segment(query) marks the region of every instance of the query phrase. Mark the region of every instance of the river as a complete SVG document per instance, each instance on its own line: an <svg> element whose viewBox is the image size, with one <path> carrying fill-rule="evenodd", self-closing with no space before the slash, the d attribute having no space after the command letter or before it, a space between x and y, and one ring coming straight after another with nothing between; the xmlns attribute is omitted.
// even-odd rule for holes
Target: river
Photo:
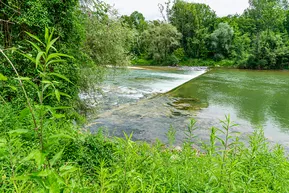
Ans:
<svg viewBox="0 0 289 193"><path fill-rule="evenodd" d="M96 131L100 126L111 135L120 136L125 132L129 134L133 132L133 140L144 140L152 142L158 139L167 142L166 133L171 126L176 129L176 141L180 143L185 138L184 131L192 117L197 121L197 129L195 133L197 140L207 140L212 126L221 127L220 120L224 119L226 115L230 115L232 120L240 126L232 129L246 135L252 133L255 128L263 128L266 136L269 140L278 143L289 145L289 71L258 71L227 69L215 69L207 71L205 68L180 68L144 67L139 69L130 69L124 72L119 71L114 75L109 77L103 84L103 93L100 104L101 108L97 117L92 121L89 127L92 131Z"/></svg>

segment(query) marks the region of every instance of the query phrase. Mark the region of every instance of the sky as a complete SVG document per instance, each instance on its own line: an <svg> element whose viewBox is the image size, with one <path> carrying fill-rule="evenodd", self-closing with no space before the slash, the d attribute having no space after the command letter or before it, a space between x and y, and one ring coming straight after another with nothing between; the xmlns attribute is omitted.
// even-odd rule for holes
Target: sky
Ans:
<svg viewBox="0 0 289 193"><path fill-rule="evenodd" d="M160 3L164 4L167 0L103 0L106 2L110 4L110 5L114 5L114 8L118 10L118 12L122 15L129 15L134 11L138 11L142 13L144 13L143 14L147 20L160 19L161 19L161 16L159 12L158 5ZM215 11L218 16L226 16L226 15L239 13L240 14L249 6L248 1L249 0L187 0L188 2L192 2L203 3L207 4Z"/></svg>

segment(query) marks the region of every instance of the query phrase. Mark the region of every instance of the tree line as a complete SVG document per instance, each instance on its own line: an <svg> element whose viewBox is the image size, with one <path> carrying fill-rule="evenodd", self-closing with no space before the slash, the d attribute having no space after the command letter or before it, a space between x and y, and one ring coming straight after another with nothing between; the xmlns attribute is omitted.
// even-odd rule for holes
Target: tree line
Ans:
<svg viewBox="0 0 289 193"><path fill-rule="evenodd" d="M165 21L146 21L142 13L135 12L128 16L122 16L123 22L128 25L131 29L135 30L137 34L131 51L135 57L136 63L175 64L179 63L196 65L201 64L215 64L220 61L224 61L223 64L233 65L241 68L260 69L281 69L288 68L289 61L288 48L289 13L288 8L288 2L284 0L249 0L249 7L241 14L230 15L223 17L218 17L215 12L208 5L197 3L192 3L181 0L166 3L166 6L159 6Z"/></svg>

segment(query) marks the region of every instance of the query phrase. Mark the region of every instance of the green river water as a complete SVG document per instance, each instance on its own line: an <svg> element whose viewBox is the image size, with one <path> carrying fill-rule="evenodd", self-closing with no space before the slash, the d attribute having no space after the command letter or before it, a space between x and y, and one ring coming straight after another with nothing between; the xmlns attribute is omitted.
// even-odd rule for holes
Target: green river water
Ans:
<svg viewBox="0 0 289 193"><path fill-rule="evenodd" d="M196 119L198 129L195 133L199 139L207 140L208 138L211 126L221 127L220 120L224 119L225 115L230 115L232 120L239 125L235 130L245 134L251 133L256 128L260 127L264 128L266 137L271 141L287 145L289 145L289 71L258 71L227 69L213 69L205 73L191 69L190 72L186 69L172 71L167 69L146 69L142 70L133 70L128 74L121 75L111 81L107 82L106 86L110 85L119 86L131 90L135 97L146 92L146 96L137 98L131 97L126 93L127 98L116 106L110 105L110 108L102 112L90 126L93 131L102 126L107 129L111 135L123 136L123 132L129 133L134 132L134 140L142 140L153 141L157 138L166 141L166 133L172 125L177 131L177 142L183 141L184 135L184 130L192 117ZM120 89L108 90L108 93L118 93ZM159 87L168 89L163 92L154 92L154 90L161 90ZM111 94L116 98L124 98L121 95ZM181 84L178 88L173 88L179 84ZM110 100L106 105L113 103ZM149 87L154 89L143 89ZM145 78L141 77L145 74ZM192 78L188 78L191 74Z"/></svg>

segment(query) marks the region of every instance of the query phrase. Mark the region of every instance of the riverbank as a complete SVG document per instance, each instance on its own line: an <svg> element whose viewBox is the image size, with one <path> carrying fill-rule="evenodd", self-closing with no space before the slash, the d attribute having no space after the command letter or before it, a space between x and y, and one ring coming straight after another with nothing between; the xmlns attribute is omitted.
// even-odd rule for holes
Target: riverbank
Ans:
<svg viewBox="0 0 289 193"><path fill-rule="evenodd" d="M230 60L226 59L226 60L217 61L210 59L187 59L170 66L183 66L196 67L200 66L211 67L224 67L237 68L239 67L234 60ZM157 64L155 64L155 62L151 60L141 59L136 59L131 61L132 65L136 67L147 66L158 66L158 65L162 66L163 65ZM242 68L241 65L240 67ZM166 64L165 66L167 66Z"/></svg>
<svg viewBox="0 0 289 193"><path fill-rule="evenodd" d="M223 123L223 129L211 128L210 140L201 142L196 146L194 142L195 121L192 120L187 129L187 137L180 147L175 147L175 132L174 128L169 129L166 135L169 141L168 146L158 140L151 143L131 140L132 135L126 134L121 138L107 136L104 131L100 130L94 135L61 119L55 120L45 119L44 142L44 151L39 151L38 140L35 136L34 130L27 130L33 124L29 121L29 117L17 116L18 112L16 112L8 105L0 109L1 130L0 143L1 156L0 163L2 167L1 171L0 192L7 192L13 191L22 192L40 191L61 192L93 192L98 189L102 192L228 192L286 192L289 187L288 174L289 162L281 146L276 146L272 148L265 138L262 130L257 130L247 138L249 142L245 144L239 141L237 134L230 131L234 126L228 117Z"/></svg>

